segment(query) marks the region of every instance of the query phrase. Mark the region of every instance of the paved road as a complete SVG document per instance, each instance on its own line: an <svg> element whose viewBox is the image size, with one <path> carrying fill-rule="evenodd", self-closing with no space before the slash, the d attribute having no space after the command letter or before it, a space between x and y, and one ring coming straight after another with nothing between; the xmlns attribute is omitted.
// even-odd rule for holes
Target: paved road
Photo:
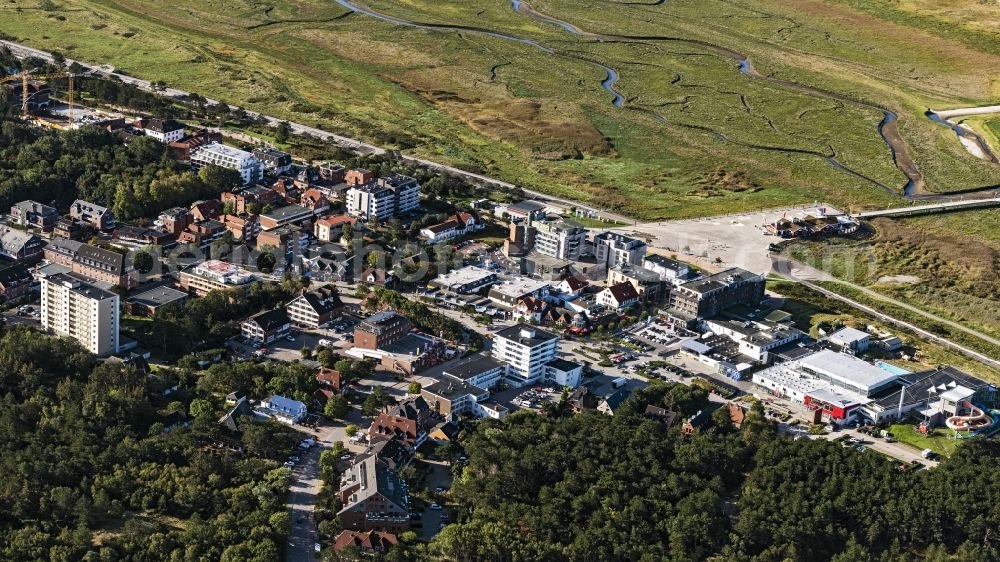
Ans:
<svg viewBox="0 0 1000 562"><path fill-rule="evenodd" d="M883 321L908 330L930 340L945 346L992 368L1000 368L1000 360L976 351L907 322L896 318L818 285L811 280L834 281L858 291L880 301L900 307L934 321L964 332L991 344L1000 346L1000 340L900 301L891 298L861 286L834 278L828 274L784 257L774 257L772 263L772 271L781 276L799 283L830 298L846 303Z"/></svg>
<svg viewBox="0 0 1000 562"><path fill-rule="evenodd" d="M344 148L362 154L385 154L391 150L352 138L329 132L313 126L287 121L292 134L307 135L326 141L335 143ZM67 65L76 63L90 71L119 78L122 82L133 85L143 90L176 99L186 98L190 92L169 87L161 90L154 89L150 81L115 72L114 68L108 65L94 65L66 58ZM472 181L508 189L517 188L514 184L484 175L460 169L449 165L410 156L399 155L402 160L421 165L434 170L462 177ZM619 222L634 223L634 219L616 213L600 210L583 203L521 188L527 196L597 212L600 216ZM0 40L0 44L9 48L16 56L23 57L32 56L52 62L52 55L45 51L10 41ZM248 116L265 120L268 125L274 126L285 120L245 109ZM223 103L216 100L206 98L207 103L212 104ZM223 104L232 109L237 107Z"/></svg>
<svg viewBox="0 0 1000 562"><path fill-rule="evenodd" d="M331 449L334 442L342 441L347 449L353 453L363 452L364 446L350 443L345 431L346 424L321 426L319 433L311 432L317 439L317 445L306 453L300 454L301 460L293 471L295 477L289 491L287 503L292 523L287 552L287 562L314 562L317 558L314 552L317 537L313 518L317 496L323 483L320 478L319 457L323 451ZM365 425L359 410L353 407L347 422L361 426Z"/></svg>

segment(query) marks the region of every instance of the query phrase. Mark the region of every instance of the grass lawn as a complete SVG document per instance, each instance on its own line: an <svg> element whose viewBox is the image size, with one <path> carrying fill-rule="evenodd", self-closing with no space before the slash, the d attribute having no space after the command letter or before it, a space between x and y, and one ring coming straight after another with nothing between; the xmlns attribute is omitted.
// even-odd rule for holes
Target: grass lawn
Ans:
<svg viewBox="0 0 1000 562"><path fill-rule="evenodd" d="M962 441L954 439L954 432L944 428L936 428L929 434L925 435L920 433L916 424L893 424L889 429L895 439L900 442L908 444L920 450L931 449L942 456L949 457L954 452Z"/></svg>
<svg viewBox="0 0 1000 562"><path fill-rule="evenodd" d="M1000 67L1000 56L985 43L912 18L912 5L867 10L851 6L853 0L805 0L793 3L776 0L672 0L661 5L588 3L575 0L533 0L531 7L590 32L635 36L629 40L597 41L512 10L507 0L367 0L367 6L392 16L436 24L475 27L537 41L549 50L472 31L414 29L351 13L334 2L319 0L179 0L165 4L140 0L65 0L42 3L22 0L0 7L0 31L23 42L89 61L113 64L121 71L236 104L363 139L646 220L710 215L824 200L841 208L884 207L900 203L875 182L897 191L906 182L876 130L883 114L852 101L744 76L725 47L747 53L760 73L888 107L899 114L899 129L930 190L946 191L1000 182L1000 167L973 159L959 144L952 132L923 118L925 107L994 102L998 91L988 69ZM615 68L621 77L614 87L627 98L623 108L615 107L601 84L606 75L600 64ZM828 156L861 176L831 165Z"/></svg>

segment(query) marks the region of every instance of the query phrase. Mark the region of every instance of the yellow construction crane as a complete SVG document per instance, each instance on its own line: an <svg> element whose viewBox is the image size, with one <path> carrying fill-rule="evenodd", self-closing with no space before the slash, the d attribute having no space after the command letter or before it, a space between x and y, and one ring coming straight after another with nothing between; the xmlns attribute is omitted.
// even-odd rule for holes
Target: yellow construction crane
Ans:
<svg viewBox="0 0 1000 562"><path fill-rule="evenodd" d="M21 109L22 117L27 117L28 113L29 101L28 88L29 80L39 79L68 78L67 98L69 126L71 127L74 122L74 75L69 72L62 72L39 74L32 74L31 71L26 70L16 74L0 78L0 84L10 83L20 80L22 89L21 96Z"/></svg>

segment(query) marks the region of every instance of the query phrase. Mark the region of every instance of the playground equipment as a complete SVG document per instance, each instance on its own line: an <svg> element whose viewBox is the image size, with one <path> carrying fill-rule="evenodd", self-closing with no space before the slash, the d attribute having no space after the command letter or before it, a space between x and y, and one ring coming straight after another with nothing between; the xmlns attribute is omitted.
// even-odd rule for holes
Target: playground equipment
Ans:
<svg viewBox="0 0 1000 562"><path fill-rule="evenodd" d="M990 428L997 423L996 417L992 417L985 412L983 408L977 406L966 400L957 403L958 408L955 416L950 417L945 420L945 424L948 428L958 432L966 431L977 432Z"/></svg>

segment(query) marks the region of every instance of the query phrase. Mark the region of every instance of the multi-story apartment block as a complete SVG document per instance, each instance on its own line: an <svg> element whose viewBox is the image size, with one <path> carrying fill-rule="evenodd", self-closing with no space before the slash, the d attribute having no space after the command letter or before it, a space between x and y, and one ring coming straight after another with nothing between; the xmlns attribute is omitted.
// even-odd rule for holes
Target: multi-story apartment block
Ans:
<svg viewBox="0 0 1000 562"><path fill-rule="evenodd" d="M90 284L81 276L71 273L59 273L49 276L43 276L41 280L41 321L43 328L56 334L73 338L95 355L107 355L116 353L119 348L119 296Z"/></svg>
<svg viewBox="0 0 1000 562"><path fill-rule="evenodd" d="M267 205L272 205L278 202L280 198L279 194L268 187L261 185L255 185L232 192L225 192L221 194L221 200L224 205L231 205L233 213L239 214L250 213L259 213L262 208Z"/></svg>
<svg viewBox="0 0 1000 562"><path fill-rule="evenodd" d="M175 207L161 212L155 223L165 231L175 236L186 229L194 220L193 216L189 210L183 207Z"/></svg>
<svg viewBox="0 0 1000 562"><path fill-rule="evenodd" d="M259 345L265 345L287 336L290 328L290 319L284 307L258 313L241 323L241 334L248 343Z"/></svg>
<svg viewBox="0 0 1000 562"><path fill-rule="evenodd" d="M221 220L223 225L232 235L235 240L244 241L256 238L260 231L259 215L224 215Z"/></svg>
<svg viewBox="0 0 1000 562"><path fill-rule="evenodd" d="M709 318L732 306L741 304L753 306L758 304L764 299L765 281L764 276L738 268L733 268L707 277L679 285L670 293L670 314L687 321L695 319Z"/></svg>
<svg viewBox="0 0 1000 562"><path fill-rule="evenodd" d="M304 293L287 304L286 309L291 320L294 324L310 328L318 328L328 324L341 316L343 309L343 303L333 286L328 286Z"/></svg>
<svg viewBox="0 0 1000 562"><path fill-rule="evenodd" d="M519 324L500 331L496 333L492 351L494 358L508 364L506 378L508 383L518 387L537 383L545 377L545 365L559 354L560 339L556 334L525 324Z"/></svg>
<svg viewBox="0 0 1000 562"><path fill-rule="evenodd" d="M292 158L290 154L270 147L261 147L253 150L252 155L262 163L264 169L268 174L275 175L279 175L286 172L291 169L292 162Z"/></svg>
<svg viewBox="0 0 1000 562"><path fill-rule="evenodd" d="M15 204L11 207L10 214L11 218L16 224L27 227L39 228L45 231L51 231L59 220L60 216L55 208L32 200L26 200Z"/></svg>
<svg viewBox="0 0 1000 562"><path fill-rule="evenodd" d="M406 176L395 175L375 181L354 186L347 191L346 202L346 209L348 214L368 220L385 220L393 216L411 211L419 206L420 184L414 179Z"/></svg>
<svg viewBox="0 0 1000 562"><path fill-rule="evenodd" d="M67 239L56 239L44 248L44 257L46 261L62 265L71 269L75 273L89 279L119 286L125 289L135 288L139 283L139 275L125 255L114 251Z"/></svg>
<svg viewBox="0 0 1000 562"><path fill-rule="evenodd" d="M370 316L356 326L354 334L354 346L361 349L376 350L401 339L409 333L411 326L408 319L392 311L383 311Z"/></svg>
<svg viewBox="0 0 1000 562"><path fill-rule="evenodd" d="M238 171L245 186L262 179L263 171L260 161L248 152L216 142L201 146L192 153L190 159L193 166L198 167L209 165L215 165Z"/></svg>
<svg viewBox="0 0 1000 562"><path fill-rule="evenodd" d="M113 213L107 208L80 199L76 199L70 208L70 217L74 220L92 227L98 230L106 231L114 229L116 225Z"/></svg>
<svg viewBox="0 0 1000 562"><path fill-rule="evenodd" d="M347 170L344 174L344 182L349 185L355 186L373 182L375 178L374 173L368 170L358 168L360 169L353 169Z"/></svg>
<svg viewBox="0 0 1000 562"><path fill-rule="evenodd" d="M687 280L690 273L690 268L686 263L675 260L659 255L652 254L645 257L643 263L643 267L652 271L658 274L660 278L675 285L679 284Z"/></svg>
<svg viewBox="0 0 1000 562"><path fill-rule="evenodd" d="M209 260L181 272L180 271L178 284L181 289L199 296L203 296L214 290L223 290L249 285L257 281L256 277L248 271L243 269L236 265L216 260Z"/></svg>
<svg viewBox="0 0 1000 562"><path fill-rule="evenodd" d="M637 266L641 264L647 250L647 244L643 241L613 232L603 232L594 237L594 252L597 262L604 265L609 269L621 265Z"/></svg>
<svg viewBox="0 0 1000 562"><path fill-rule="evenodd" d="M587 248L587 229L581 226L561 220L547 221L531 222L530 226L534 229L534 250L541 254L565 260L578 260Z"/></svg>
<svg viewBox="0 0 1000 562"><path fill-rule="evenodd" d="M344 507L338 512L338 517L345 529L361 531L376 530L400 534L410 528L410 500L406 482L386 467L377 462L376 456L369 454L358 458L343 476L340 492L341 503Z"/></svg>

